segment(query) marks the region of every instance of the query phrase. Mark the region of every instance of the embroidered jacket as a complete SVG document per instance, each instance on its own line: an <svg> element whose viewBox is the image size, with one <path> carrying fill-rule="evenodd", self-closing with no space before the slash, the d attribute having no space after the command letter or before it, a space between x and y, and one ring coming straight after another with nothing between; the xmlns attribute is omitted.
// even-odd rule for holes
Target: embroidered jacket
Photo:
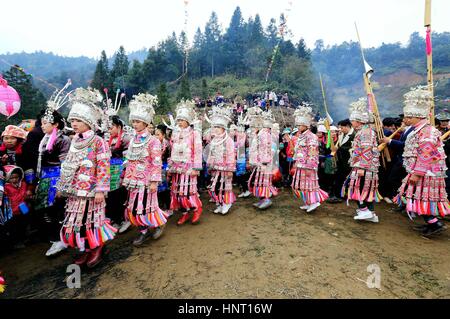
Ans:
<svg viewBox="0 0 450 319"><path fill-rule="evenodd" d="M233 172L236 170L236 152L234 143L233 139L229 136L223 142L219 144L214 144L221 141L225 136L215 136L209 145L210 149L208 158L207 163L208 169L213 170Z"/></svg>
<svg viewBox="0 0 450 319"><path fill-rule="evenodd" d="M94 131L90 130L79 136L77 135L72 141L70 148L65 160L61 166L61 177L57 185L57 189L67 195L71 195L83 197L94 197L96 192L108 192L110 188L110 177L109 173L110 165L110 157L109 150L104 140L100 137L95 135Z"/></svg>
<svg viewBox="0 0 450 319"><path fill-rule="evenodd" d="M299 168L317 170L319 161L319 141L317 136L309 130L308 130L300 134L296 142L293 160L296 161L296 167Z"/></svg>
<svg viewBox="0 0 450 319"><path fill-rule="evenodd" d="M258 132L257 136L251 139L250 152L250 164L254 166L268 165L272 164L273 160L272 145L272 135L270 129L264 128Z"/></svg>
<svg viewBox="0 0 450 319"><path fill-rule="evenodd" d="M122 184L128 188L145 187L149 186L151 182L161 182L162 154L162 149L160 141L149 133L146 132L143 134L136 135L130 143L126 156L127 160L125 171L125 176Z"/></svg>
<svg viewBox="0 0 450 319"><path fill-rule="evenodd" d="M349 163L352 168L367 170L373 172L377 173L380 164L379 159L380 153L378 150L378 146L376 134L374 130L366 123L356 134L354 139L352 143L351 155Z"/></svg>
<svg viewBox="0 0 450 319"><path fill-rule="evenodd" d="M173 132L171 142L171 156L168 161L169 167L169 172L180 173L187 173L190 169L198 170L202 170L202 141L200 133L190 127L183 129L179 128Z"/></svg>
<svg viewBox="0 0 450 319"><path fill-rule="evenodd" d="M443 148L443 144L440 139L441 133L435 128L430 125L427 120L423 120L417 123L413 132L409 134L405 143L403 158L403 165L408 173L423 176L427 175L429 176L444 177L446 176L445 172L447 169L445 162L446 156Z"/></svg>

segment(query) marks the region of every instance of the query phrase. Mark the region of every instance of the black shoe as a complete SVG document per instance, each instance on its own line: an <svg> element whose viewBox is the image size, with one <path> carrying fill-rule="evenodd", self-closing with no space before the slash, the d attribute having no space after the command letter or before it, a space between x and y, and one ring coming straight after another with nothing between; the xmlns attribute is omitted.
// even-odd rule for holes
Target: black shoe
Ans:
<svg viewBox="0 0 450 319"><path fill-rule="evenodd" d="M328 203L334 204L337 203L341 203L342 201L343 200L336 198L338 197L332 197L330 198L329 198L325 201Z"/></svg>
<svg viewBox="0 0 450 319"><path fill-rule="evenodd" d="M427 228L429 226L426 224L424 225L418 225L413 227L413 230L423 233Z"/></svg>
<svg viewBox="0 0 450 319"><path fill-rule="evenodd" d="M147 239L151 237L151 235L149 231L148 230L145 234L143 233L142 233L133 241L133 245L136 246L141 246Z"/></svg>
<svg viewBox="0 0 450 319"><path fill-rule="evenodd" d="M445 225L440 221L437 222L432 224L425 225L427 226L423 232L422 231L422 235L426 237L441 233L443 231L446 229Z"/></svg>
<svg viewBox="0 0 450 319"><path fill-rule="evenodd" d="M398 206L400 207L393 208L392 211L396 212L400 212L400 213L405 211L405 206Z"/></svg>

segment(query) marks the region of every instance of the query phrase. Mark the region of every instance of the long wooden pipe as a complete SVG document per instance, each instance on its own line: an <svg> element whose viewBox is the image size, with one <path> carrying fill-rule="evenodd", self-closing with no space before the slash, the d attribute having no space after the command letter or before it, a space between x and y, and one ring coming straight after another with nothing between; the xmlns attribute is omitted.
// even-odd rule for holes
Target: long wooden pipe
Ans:
<svg viewBox="0 0 450 319"><path fill-rule="evenodd" d="M443 141L447 139L450 135L450 130L448 131L440 137L440 140Z"/></svg>
<svg viewBox="0 0 450 319"><path fill-rule="evenodd" d="M393 139L397 133L398 133L404 129L405 128L402 124L402 126L398 128L395 132L388 137L389 139ZM378 146L378 150L381 152L382 151L386 148L387 144L385 143L383 143Z"/></svg>

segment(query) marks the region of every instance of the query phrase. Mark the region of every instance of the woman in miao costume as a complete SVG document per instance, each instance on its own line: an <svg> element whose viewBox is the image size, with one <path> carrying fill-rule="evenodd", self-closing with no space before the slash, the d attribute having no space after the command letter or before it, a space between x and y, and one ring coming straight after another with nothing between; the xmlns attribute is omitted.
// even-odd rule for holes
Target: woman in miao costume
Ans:
<svg viewBox="0 0 450 319"><path fill-rule="evenodd" d="M77 88L71 97L71 109L68 120L76 134L71 144L69 152L61 167L61 176L57 188L60 193L67 197L66 215L61 232L61 239L66 245L78 249L82 254L74 262L78 265L86 265L91 268L98 264L102 259L104 244L115 237L117 230L110 225L110 221L105 216L105 210L106 204L105 199L110 187L109 163L110 157L108 148L104 140L95 134L102 116L102 111L97 105L103 98L98 91L89 89Z"/></svg>
<svg viewBox="0 0 450 319"><path fill-rule="evenodd" d="M440 233L447 227L439 219L450 214L450 208L445 187L446 172L447 168L445 162L446 157L440 137L441 133L434 127L428 121L432 99L432 94L427 87L418 87L404 95L404 118L405 124L414 128L413 132L409 134L406 140L403 155L403 164L408 174L403 180L399 193L395 200L399 204L404 204L410 217L417 214L423 217L425 225L414 228L425 236L429 236Z"/></svg>
<svg viewBox="0 0 450 319"><path fill-rule="evenodd" d="M160 209L157 194L158 183L161 182L162 158L162 149L161 142L148 131L148 127L152 122L155 112L154 107L157 103L157 97L149 94L140 94L134 97L129 105L130 112L129 119L136 133L131 141L126 155L125 174L122 184L128 189L128 202L126 210L126 217L133 225L138 227L140 231L140 236L133 241L134 246L141 246L151 235L153 239L157 239L161 236L168 217L167 213Z"/></svg>
<svg viewBox="0 0 450 319"><path fill-rule="evenodd" d="M379 202L382 198L378 191L378 169L380 165L378 145L376 133L369 123L370 119L368 108L367 98L361 98L350 105L350 120L356 133L355 137L352 143L350 165L352 169L343 186L342 191L342 198L347 193L347 201L352 200L356 201L358 205L354 219L378 223L379 219L374 210L374 202Z"/></svg>
<svg viewBox="0 0 450 319"><path fill-rule="evenodd" d="M227 131L227 127L231 121L232 110L224 105L214 106L210 114L210 121L211 127L214 132L213 137L209 144L209 152L207 160L207 166L211 176L211 183L208 188L208 192L218 207L213 213L219 213L224 215L228 213L232 205L237 200L232 188L233 173L236 171L236 152L234 142Z"/></svg>
<svg viewBox="0 0 450 319"><path fill-rule="evenodd" d="M308 213L313 211L319 207L322 202L328 198L328 194L319 187L318 175L319 157L319 141L317 136L309 130L312 119L312 107L301 106L294 112L295 124L300 132L294 148L294 154L293 158L294 162L293 170L294 168L293 180L291 186L295 196L303 201L306 204L300 208L307 211Z"/></svg>

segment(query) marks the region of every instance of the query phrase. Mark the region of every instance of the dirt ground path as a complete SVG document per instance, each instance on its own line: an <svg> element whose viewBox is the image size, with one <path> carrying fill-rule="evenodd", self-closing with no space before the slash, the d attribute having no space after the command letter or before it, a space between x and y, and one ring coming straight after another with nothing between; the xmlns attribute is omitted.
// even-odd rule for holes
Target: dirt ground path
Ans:
<svg viewBox="0 0 450 319"><path fill-rule="evenodd" d="M136 248L130 245L137 233L133 230L119 237L109 244L110 252L103 263L93 270L81 270L81 289L68 289L65 282L67 265L72 263L73 252L66 252L56 258L48 259L44 256L48 244L36 244L1 258L0 267L8 284L7 290L0 298L450 298L450 230L433 240L423 238L412 230L412 224L405 215L391 212L392 205L379 204L376 209L380 219L380 224L358 223L353 220L354 208L341 204L335 205L325 204L310 216L299 210L299 202L294 200L291 193L285 189L274 201L273 207L262 213L252 207L253 199L239 200L227 216L218 216L211 213L213 206L204 196L205 210L201 223L195 227L189 224L180 227L176 226L177 215L170 220L163 237L156 241L149 241L142 247ZM372 264L379 265L381 273L381 289L367 288L366 279L370 274L366 268Z"/></svg>

